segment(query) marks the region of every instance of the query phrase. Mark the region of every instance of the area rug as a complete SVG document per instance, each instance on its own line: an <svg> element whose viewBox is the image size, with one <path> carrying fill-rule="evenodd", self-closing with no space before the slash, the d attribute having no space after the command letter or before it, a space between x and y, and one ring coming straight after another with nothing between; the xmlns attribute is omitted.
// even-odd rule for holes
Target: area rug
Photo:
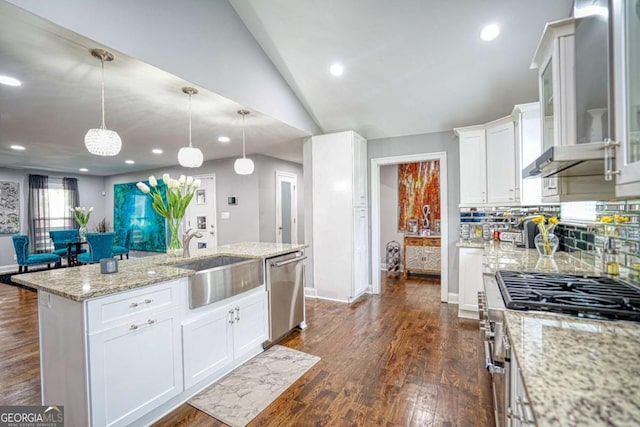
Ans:
<svg viewBox="0 0 640 427"><path fill-rule="evenodd" d="M244 427L264 409L314 365L319 361L319 357L278 345L275 345L238 368L231 373L198 394L187 403L233 427Z"/></svg>
<svg viewBox="0 0 640 427"><path fill-rule="evenodd" d="M35 292L37 292L37 290L28 286L23 285L12 281L11 278L13 275L20 274L16 272L11 272L13 273L4 273L0 274L0 283L1 283L21 288Z"/></svg>

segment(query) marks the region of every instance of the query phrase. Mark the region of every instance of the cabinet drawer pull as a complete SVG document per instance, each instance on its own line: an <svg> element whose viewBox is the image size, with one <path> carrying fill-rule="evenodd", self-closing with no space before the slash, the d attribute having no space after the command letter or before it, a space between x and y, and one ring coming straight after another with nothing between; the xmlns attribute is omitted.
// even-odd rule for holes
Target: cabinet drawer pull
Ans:
<svg viewBox="0 0 640 427"><path fill-rule="evenodd" d="M234 322L234 310L232 309L228 311L229 315L229 320L227 321L231 324L235 323Z"/></svg>
<svg viewBox="0 0 640 427"><path fill-rule="evenodd" d="M240 309L239 307L235 307L234 312L235 310L235 321L238 322L240 321L239 313Z"/></svg>
<svg viewBox="0 0 640 427"><path fill-rule="evenodd" d="M154 300L150 299L145 299L144 301L140 302L133 302L130 304L130 308L135 308L141 305L145 304L149 304Z"/></svg>
<svg viewBox="0 0 640 427"><path fill-rule="evenodd" d="M133 324L128 328L131 330L136 330L141 327L147 325L152 325L156 323L156 320L150 319L147 322L139 324Z"/></svg>

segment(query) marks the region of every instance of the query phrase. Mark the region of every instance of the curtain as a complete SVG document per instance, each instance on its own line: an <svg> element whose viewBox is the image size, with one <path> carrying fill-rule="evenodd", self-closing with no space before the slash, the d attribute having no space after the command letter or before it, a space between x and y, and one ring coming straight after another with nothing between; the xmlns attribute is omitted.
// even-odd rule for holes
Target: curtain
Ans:
<svg viewBox="0 0 640 427"><path fill-rule="evenodd" d="M79 227L72 214L71 209L80 205L77 179L64 177L62 181L64 193L64 210L65 214L64 219L64 227L68 229L73 228L78 229Z"/></svg>
<svg viewBox="0 0 640 427"><path fill-rule="evenodd" d="M30 240L30 253L46 252L49 245L49 228L50 230L49 217L48 184L48 177L40 175L29 175L28 220L28 232Z"/></svg>

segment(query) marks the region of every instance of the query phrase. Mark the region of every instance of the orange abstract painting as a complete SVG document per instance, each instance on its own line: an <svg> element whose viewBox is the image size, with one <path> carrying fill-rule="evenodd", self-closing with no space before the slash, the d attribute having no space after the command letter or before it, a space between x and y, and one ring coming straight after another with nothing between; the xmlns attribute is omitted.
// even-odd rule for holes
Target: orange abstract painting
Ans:
<svg viewBox="0 0 640 427"><path fill-rule="evenodd" d="M430 161L404 164L398 164L398 207L399 211L398 220L398 230L403 232L407 230L407 223L409 219L414 219L418 220L419 228L424 227L424 207L427 206L429 211L428 219L430 227L433 228L435 220L440 220L440 167L438 159Z"/></svg>

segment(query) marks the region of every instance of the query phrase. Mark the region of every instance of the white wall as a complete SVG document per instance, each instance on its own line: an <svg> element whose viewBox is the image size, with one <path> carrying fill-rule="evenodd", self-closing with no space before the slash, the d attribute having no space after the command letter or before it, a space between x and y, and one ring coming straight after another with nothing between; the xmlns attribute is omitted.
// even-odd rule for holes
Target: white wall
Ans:
<svg viewBox="0 0 640 427"><path fill-rule="evenodd" d="M393 240L398 241L402 249L404 233L398 231L398 164L395 165L384 165L380 167L380 224L381 228L380 235L380 261L381 265L386 263L386 244Z"/></svg>
<svg viewBox="0 0 640 427"><path fill-rule="evenodd" d="M297 227L298 243L304 242L304 193L303 170L302 165L266 156L255 156L256 162L256 169L259 179L259 204L260 208L259 217L259 229L260 241L265 242L276 242L276 214L275 193L276 195L275 177L276 171L282 171L291 173L297 175L297 185L296 189L297 203Z"/></svg>
<svg viewBox="0 0 640 427"><path fill-rule="evenodd" d="M54 172L28 169L16 169L0 168L0 181L5 181L18 182L20 189L20 233L27 234L28 174L34 174L45 175L51 177L56 177L60 178L64 176L78 179L78 183L81 206L89 207L94 206L94 211L88 225L89 230L93 230L97 224L102 218L107 217L105 209L105 197L101 196L104 189L104 178L96 176L84 175L62 174ZM7 270L16 265L14 259L15 252L12 241L11 234L0 234L0 270Z"/></svg>
<svg viewBox="0 0 640 427"><path fill-rule="evenodd" d="M101 1L73 0L42 1L38 0L8 0L13 4L120 52L157 67L193 83L311 134L319 133L319 129L285 81L248 30L227 0L184 1L166 0L105 0Z"/></svg>

